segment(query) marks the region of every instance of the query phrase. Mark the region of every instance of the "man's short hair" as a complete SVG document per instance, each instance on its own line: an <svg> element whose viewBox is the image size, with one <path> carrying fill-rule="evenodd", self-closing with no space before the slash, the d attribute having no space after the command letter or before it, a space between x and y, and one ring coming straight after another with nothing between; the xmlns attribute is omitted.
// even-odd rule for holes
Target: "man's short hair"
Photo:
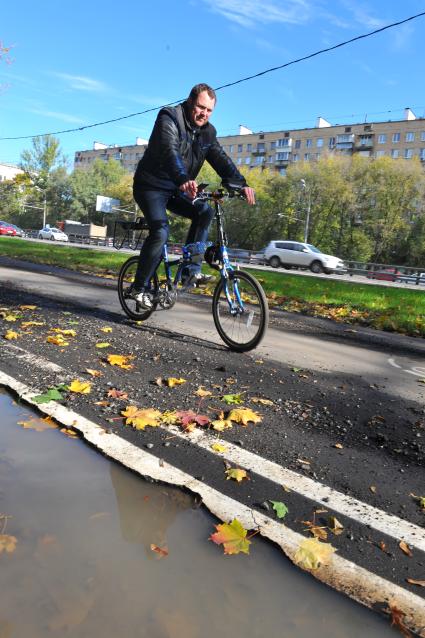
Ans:
<svg viewBox="0 0 425 638"><path fill-rule="evenodd" d="M197 100L200 93L206 91L211 99L213 99L216 103L216 94L213 88L208 85L204 83L199 83L192 88L189 95L188 100L189 103L194 104Z"/></svg>

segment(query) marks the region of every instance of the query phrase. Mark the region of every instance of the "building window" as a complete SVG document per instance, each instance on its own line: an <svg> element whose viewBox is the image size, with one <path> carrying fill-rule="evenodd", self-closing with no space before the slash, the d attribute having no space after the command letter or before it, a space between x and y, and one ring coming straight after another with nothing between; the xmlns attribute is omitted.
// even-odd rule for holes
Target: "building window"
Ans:
<svg viewBox="0 0 425 638"><path fill-rule="evenodd" d="M289 152L279 152L278 154L277 152L276 159L278 161L288 161L289 159Z"/></svg>
<svg viewBox="0 0 425 638"><path fill-rule="evenodd" d="M312 139L306 139L306 146L307 148L312 147Z"/></svg>
<svg viewBox="0 0 425 638"><path fill-rule="evenodd" d="M425 160L425 148L421 148L419 154L419 156L421 160Z"/></svg>
<svg viewBox="0 0 425 638"><path fill-rule="evenodd" d="M353 136L350 134L341 134L337 136L337 143L351 143L352 141Z"/></svg>
<svg viewBox="0 0 425 638"><path fill-rule="evenodd" d="M251 163L251 159L250 157L246 157L245 160L245 164L248 165Z"/></svg>
<svg viewBox="0 0 425 638"><path fill-rule="evenodd" d="M308 161L310 159L310 155L309 153L305 153L304 156L304 161Z"/></svg>
<svg viewBox="0 0 425 638"><path fill-rule="evenodd" d="M270 150L274 150L276 147L276 141L271 141L270 144Z"/></svg>
<svg viewBox="0 0 425 638"><path fill-rule="evenodd" d="M243 151L243 144L238 144L238 153L244 152Z"/></svg>
<svg viewBox="0 0 425 638"><path fill-rule="evenodd" d="M323 146L323 138L317 138L316 142L316 146L320 148L321 147Z"/></svg>
<svg viewBox="0 0 425 638"><path fill-rule="evenodd" d="M290 145L290 140L287 138L282 138L277 140L277 147L286 147Z"/></svg>
<svg viewBox="0 0 425 638"><path fill-rule="evenodd" d="M413 142L415 138L415 136L414 132L407 132L406 134L405 141L408 142Z"/></svg>
<svg viewBox="0 0 425 638"><path fill-rule="evenodd" d="M299 160L299 154L294 154L292 158L294 162L300 161Z"/></svg>
<svg viewBox="0 0 425 638"><path fill-rule="evenodd" d="M387 135L385 134L380 134L378 137L378 142L379 144L383 144L387 142Z"/></svg>
<svg viewBox="0 0 425 638"><path fill-rule="evenodd" d="M257 144L257 152L264 152L265 150L265 143L263 142Z"/></svg>
<svg viewBox="0 0 425 638"><path fill-rule="evenodd" d="M329 144L328 144L330 148L334 147L336 142L336 138L334 137L330 137L329 140Z"/></svg>
<svg viewBox="0 0 425 638"><path fill-rule="evenodd" d="M391 152L391 157L394 158L394 159L399 157L399 150L397 149L392 149Z"/></svg>
<svg viewBox="0 0 425 638"><path fill-rule="evenodd" d="M345 127L345 133L351 133L351 127Z"/></svg>
<svg viewBox="0 0 425 638"><path fill-rule="evenodd" d="M411 159L413 155L413 150L409 148L404 150L404 158L407 159Z"/></svg>
<svg viewBox="0 0 425 638"><path fill-rule="evenodd" d="M398 132L396 133L394 133L392 137L392 142L394 143L398 143L400 140L400 133Z"/></svg>
<svg viewBox="0 0 425 638"><path fill-rule="evenodd" d="M384 150L380 150L376 152L376 156L377 158L385 156L385 152Z"/></svg>
<svg viewBox="0 0 425 638"><path fill-rule="evenodd" d="M274 159L274 156L273 155L269 155L268 157L268 161L269 163L273 163Z"/></svg>
<svg viewBox="0 0 425 638"><path fill-rule="evenodd" d="M297 149L301 148L301 141L302 140L298 139L296 140L295 141L295 149Z"/></svg>
<svg viewBox="0 0 425 638"><path fill-rule="evenodd" d="M264 156L257 156L255 159L255 163L257 164L261 164L263 163L265 159Z"/></svg>
<svg viewBox="0 0 425 638"><path fill-rule="evenodd" d="M285 176L286 174L286 169L284 168L279 168L279 171L278 171L280 175Z"/></svg>
<svg viewBox="0 0 425 638"><path fill-rule="evenodd" d="M264 134L260 134L259 137L260 140L263 140L264 138Z"/></svg>
<svg viewBox="0 0 425 638"><path fill-rule="evenodd" d="M234 145L229 145L229 152L232 153L234 152Z"/></svg>
<svg viewBox="0 0 425 638"><path fill-rule="evenodd" d="M252 148L252 144L247 144L247 152L251 152Z"/></svg>
<svg viewBox="0 0 425 638"><path fill-rule="evenodd" d="M242 159L243 158L239 157L237 159L237 164L240 165L242 164Z"/></svg>
<svg viewBox="0 0 425 638"><path fill-rule="evenodd" d="M422 131L421 134L421 141L425 141L425 131Z"/></svg>
<svg viewBox="0 0 425 638"><path fill-rule="evenodd" d="M368 124L370 125L365 125L364 127L364 131L371 131L372 129L372 125Z"/></svg>

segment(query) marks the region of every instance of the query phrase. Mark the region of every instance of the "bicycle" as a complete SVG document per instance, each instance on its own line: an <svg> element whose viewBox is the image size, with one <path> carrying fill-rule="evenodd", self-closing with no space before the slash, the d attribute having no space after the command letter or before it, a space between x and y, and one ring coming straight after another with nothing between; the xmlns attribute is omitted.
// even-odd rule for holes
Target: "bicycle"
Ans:
<svg viewBox="0 0 425 638"><path fill-rule="evenodd" d="M213 202L216 222L216 242L203 245L203 256L208 265L220 274L212 299L212 312L215 326L221 338L230 349L239 352L249 351L258 346L265 334L268 325L269 311L266 296L260 284L251 274L231 265L228 257L226 236L223 223L222 200L241 196L236 187L227 192L222 189L209 192L203 189L208 185L199 185L197 198ZM182 271L196 256L193 246L199 249L199 243L184 247L182 256L170 262L167 245L164 246L161 258L150 283L150 288L153 298L152 310L141 309L136 301L130 296L139 258L135 256L129 258L120 269L118 280L118 294L121 305L128 317L134 320L146 320L159 306L165 310L172 308L176 301L178 293L188 291L191 283L182 286ZM141 217L134 222L115 222L128 233L120 246L116 246L116 230L114 234L114 247L121 248L126 241L134 248L138 248L143 230L148 227ZM171 269L176 266L177 270L173 279ZM159 275L161 264L164 269L164 276ZM135 239L134 234L140 230L139 238ZM129 240L132 232L133 239Z"/></svg>

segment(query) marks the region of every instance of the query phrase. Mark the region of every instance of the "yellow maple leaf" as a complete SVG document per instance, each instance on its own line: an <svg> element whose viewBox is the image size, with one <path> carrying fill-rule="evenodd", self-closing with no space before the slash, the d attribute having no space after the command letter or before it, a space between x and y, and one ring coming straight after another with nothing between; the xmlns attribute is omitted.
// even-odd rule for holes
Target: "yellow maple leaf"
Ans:
<svg viewBox="0 0 425 638"><path fill-rule="evenodd" d="M168 377L165 381L167 383L168 387L174 387L174 386L183 384L187 382L185 379L181 378Z"/></svg>
<svg viewBox="0 0 425 638"><path fill-rule="evenodd" d="M91 384L89 381L85 381L73 380L69 386L68 387L70 391L76 393L87 394L91 392Z"/></svg>
<svg viewBox="0 0 425 638"><path fill-rule="evenodd" d="M161 412L152 408L140 409L135 406L128 406L121 414L126 417L126 424L142 430L147 426L155 427L159 426L161 418Z"/></svg>
<svg viewBox="0 0 425 638"><path fill-rule="evenodd" d="M257 423L262 421L262 417L254 411L248 408L236 408L231 410L228 416L228 420L234 421L241 424L245 426L251 421L252 422Z"/></svg>
<svg viewBox="0 0 425 638"><path fill-rule="evenodd" d="M219 443L215 443L210 446L210 448L219 453L223 453L227 451L227 447Z"/></svg>
<svg viewBox="0 0 425 638"><path fill-rule="evenodd" d="M336 550L331 544L322 542L316 538L310 538L301 542L294 556L294 562L305 570L313 570L317 569L322 565L326 565L330 562L332 555Z"/></svg>
<svg viewBox="0 0 425 638"><path fill-rule="evenodd" d="M33 310L37 309L37 306L35 305L21 305L18 307L22 310Z"/></svg>
<svg viewBox="0 0 425 638"><path fill-rule="evenodd" d="M112 328L107 326L103 327L100 330L105 333L110 333L112 332Z"/></svg>
<svg viewBox="0 0 425 638"><path fill-rule="evenodd" d="M167 424L173 424L173 425L179 422L180 418L175 410L173 411L167 411L163 413L162 418L162 423Z"/></svg>
<svg viewBox="0 0 425 638"><path fill-rule="evenodd" d="M11 553L15 551L17 542L17 538L14 536L9 535L5 534L0 534L0 554L4 551L8 553Z"/></svg>
<svg viewBox="0 0 425 638"><path fill-rule="evenodd" d="M218 419L211 422L211 424L213 429L220 432L233 427L231 421L228 419Z"/></svg>
<svg viewBox="0 0 425 638"><path fill-rule="evenodd" d="M20 335L16 332L11 330L7 330L6 334L4 336L5 339L8 340L14 340L18 339Z"/></svg>
<svg viewBox="0 0 425 638"><path fill-rule="evenodd" d="M249 546L252 542L246 538L247 534L247 530L243 526L238 519L234 519L231 523L225 523L216 525L216 532L209 537L210 540L217 544L222 544L224 548L224 554L231 555L241 553L249 554Z"/></svg>
<svg viewBox="0 0 425 638"><path fill-rule="evenodd" d="M199 386L196 392L195 391L195 395L202 397L211 396L212 394L212 392L205 389L204 386Z"/></svg>
<svg viewBox="0 0 425 638"><path fill-rule="evenodd" d="M6 312L1 312L0 314L4 320L9 322L13 322L17 320L17 316Z"/></svg>
<svg viewBox="0 0 425 638"><path fill-rule="evenodd" d="M56 328L52 328L51 331L61 335L68 336L72 336L72 337L76 336L77 332L73 329L66 329Z"/></svg>
<svg viewBox="0 0 425 638"><path fill-rule="evenodd" d="M61 335L56 335L58 336L48 336L46 340L50 343L60 346L68 346L70 342L65 341Z"/></svg>
<svg viewBox="0 0 425 638"><path fill-rule="evenodd" d="M101 348L99 349L110 347L111 344L106 342L98 342L100 343L96 343L95 346L97 348Z"/></svg>
<svg viewBox="0 0 425 638"><path fill-rule="evenodd" d="M124 355L108 354L107 359L108 363L113 366L117 366L123 369L130 369L134 367L134 365L129 363L130 360L134 358L132 355Z"/></svg>
<svg viewBox="0 0 425 638"><path fill-rule="evenodd" d="M225 473L227 476L227 480L233 479L237 481L238 482L242 482L243 479L248 479L249 481L249 477L247 471L243 469L239 468L230 468L225 471Z"/></svg>

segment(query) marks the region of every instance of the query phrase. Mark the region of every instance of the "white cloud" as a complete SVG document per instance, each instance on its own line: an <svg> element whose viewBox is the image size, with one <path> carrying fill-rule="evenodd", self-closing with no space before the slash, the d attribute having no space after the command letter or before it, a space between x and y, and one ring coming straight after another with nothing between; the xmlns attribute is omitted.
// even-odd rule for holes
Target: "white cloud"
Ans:
<svg viewBox="0 0 425 638"><path fill-rule="evenodd" d="M81 119L73 115L65 113L52 111L48 111L44 109L40 108L31 108L27 109L24 109L31 113L44 116L50 118L57 119L66 122L76 124L84 124L84 120Z"/></svg>
<svg viewBox="0 0 425 638"><path fill-rule="evenodd" d="M379 18L373 16L368 10L368 5L355 2L355 3L350 0L344 0L343 4L349 12L351 12L356 22L369 29L377 29L382 27L386 25L390 21Z"/></svg>
<svg viewBox="0 0 425 638"><path fill-rule="evenodd" d="M93 92L101 92L106 90L107 86L103 82L90 78L83 76L77 76L65 73L53 72L51 74L63 80L68 83L70 88L78 90Z"/></svg>
<svg viewBox="0 0 425 638"><path fill-rule="evenodd" d="M221 15L227 19L245 27L253 27L257 23L267 24L272 23L278 23L301 24L306 22L310 16L310 3L306 0L286 0L284 6L272 0L202 0L213 12Z"/></svg>

